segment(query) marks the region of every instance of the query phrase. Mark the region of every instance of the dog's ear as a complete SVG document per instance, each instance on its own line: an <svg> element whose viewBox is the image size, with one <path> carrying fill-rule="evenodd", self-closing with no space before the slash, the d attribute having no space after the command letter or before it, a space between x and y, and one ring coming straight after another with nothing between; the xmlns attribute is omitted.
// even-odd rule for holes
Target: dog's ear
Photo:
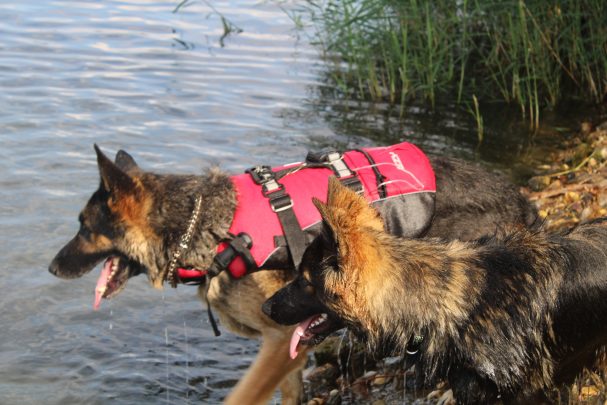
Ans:
<svg viewBox="0 0 607 405"><path fill-rule="evenodd" d="M126 173L122 170L105 155L96 144L94 146L97 156L98 165L101 179L104 189L114 195L125 195L134 192L137 188L134 180Z"/></svg>
<svg viewBox="0 0 607 405"><path fill-rule="evenodd" d="M134 173L141 172L139 168L133 157L124 150L119 150L116 155L115 162L116 166L126 173Z"/></svg>
<svg viewBox="0 0 607 405"><path fill-rule="evenodd" d="M326 243L337 244L337 242L333 226L329 221L330 221L328 214L328 208L326 204L319 199L313 196L312 201L319 212L323 221L322 230L321 234Z"/></svg>
<svg viewBox="0 0 607 405"><path fill-rule="evenodd" d="M328 208L326 203L315 197L314 198L313 196L312 201L315 207L316 207L320 214L322 219L326 222L327 220Z"/></svg>
<svg viewBox="0 0 607 405"><path fill-rule="evenodd" d="M326 228L324 233L328 242L332 244L344 263L350 262L355 256L366 250L367 241L363 236L368 234L369 229L384 230L383 223L377 211L371 207L365 198L352 190L344 186L336 178L331 177L329 181L327 204L314 197L313 202L320 213Z"/></svg>
<svg viewBox="0 0 607 405"><path fill-rule="evenodd" d="M360 229L365 228L371 228L379 230L384 230L384 224L377 210L372 207L363 195L359 195L353 190L345 186L335 177L331 177L329 181L327 202L323 210L319 209L321 216L329 223L335 232L337 228L344 228L351 229L356 228Z"/></svg>

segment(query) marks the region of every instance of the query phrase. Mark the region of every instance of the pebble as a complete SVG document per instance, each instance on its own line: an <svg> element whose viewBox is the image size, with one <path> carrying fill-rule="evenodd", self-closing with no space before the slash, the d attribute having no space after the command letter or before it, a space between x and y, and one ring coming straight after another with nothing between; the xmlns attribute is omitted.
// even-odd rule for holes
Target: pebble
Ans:
<svg viewBox="0 0 607 405"><path fill-rule="evenodd" d="M395 356L393 357L387 357L382 360L383 365L387 367L396 367L400 366L401 362L403 361L403 357L401 356Z"/></svg>
<svg viewBox="0 0 607 405"><path fill-rule="evenodd" d="M580 127L581 132L585 134L589 134L592 130L593 128L592 124L589 122L583 122Z"/></svg>
<svg viewBox="0 0 607 405"><path fill-rule="evenodd" d="M431 391L426 397L426 399L431 400L435 400L441 397L442 393L442 391L440 390L433 390L435 391Z"/></svg>
<svg viewBox="0 0 607 405"><path fill-rule="evenodd" d="M542 190L551 184L551 178L548 176L535 176L537 177L532 177L528 182L528 183L530 187L533 191L538 191Z"/></svg>
<svg viewBox="0 0 607 405"><path fill-rule="evenodd" d="M453 393L451 389L450 389L446 391L445 391L437 401L437 405L456 405L456 402L454 398Z"/></svg>
<svg viewBox="0 0 607 405"><path fill-rule="evenodd" d="M329 398L327 400L325 405L341 405L342 399L340 393L337 389L332 389L329 394Z"/></svg>
<svg viewBox="0 0 607 405"><path fill-rule="evenodd" d="M591 207L586 207L581 211L580 216L581 221L584 221L590 218L594 211Z"/></svg>
<svg viewBox="0 0 607 405"><path fill-rule="evenodd" d="M375 386L382 386L388 383L392 380L392 377L388 376L381 375L377 376L373 379L372 384Z"/></svg>
<svg viewBox="0 0 607 405"><path fill-rule="evenodd" d="M321 384L334 383L340 374L338 368L334 365L328 363L315 368L305 378L313 384Z"/></svg>
<svg viewBox="0 0 607 405"><path fill-rule="evenodd" d="M600 390L594 385L590 385L588 386L582 386L580 390L580 396L582 401L587 401L592 398L596 397L600 395Z"/></svg>

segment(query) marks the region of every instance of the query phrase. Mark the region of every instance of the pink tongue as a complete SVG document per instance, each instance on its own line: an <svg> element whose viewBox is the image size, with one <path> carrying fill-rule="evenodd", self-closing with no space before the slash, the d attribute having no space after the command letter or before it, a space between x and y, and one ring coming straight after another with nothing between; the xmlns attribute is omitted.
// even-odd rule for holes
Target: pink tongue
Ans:
<svg viewBox="0 0 607 405"><path fill-rule="evenodd" d="M290 343L290 355L291 359L295 359L298 354L297 350L301 337L305 335L305 331L312 321L318 317L318 315L315 315L301 322L296 328L293 333Z"/></svg>
<svg viewBox="0 0 607 405"><path fill-rule="evenodd" d="M105 262L103 268L99 277L96 284L95 291L94 310L97 310L99 308L101 300L106 289L110 274L111 270L112 263L112 259L108 258Z"/></svg>

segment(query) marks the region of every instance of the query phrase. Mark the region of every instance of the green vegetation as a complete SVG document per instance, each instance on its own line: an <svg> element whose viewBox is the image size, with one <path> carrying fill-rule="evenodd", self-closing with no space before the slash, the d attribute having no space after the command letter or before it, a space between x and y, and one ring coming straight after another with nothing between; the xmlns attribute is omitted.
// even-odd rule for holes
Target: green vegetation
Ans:
<svg viewBox="0 0 607 405"><path fill-rule="evenodd" d="M219 40L220 46L223 48L225 44L224 40L231 35L235 35L239 34L243 32L243 30L227 18L221 13L207 0L202 0L202 4L203 3L212 10L212 14L219 16L221 20L223 28L223 33ZM181 9L186 7L192 4L195 0L181 0L175 8L174 7L173 13L178 13Z"/></svg>
<svg viewBox="0 0 607 405"><path fill-rule="evenodd" d="M312 22L316 42L321 46L331 64L331 81L347 95L362 99L383 100L402 105L414 99L424 99L435 105L439 99L456 100L478 115L478 103L502 101L519 105L523 115L536 127L539 122L540 110L567 101L602 102L607 94L607 2L603 0L559 0L548 2L541 0L431 0L307 0L303 15ZM302 21L299 14L295 21Z"/></svg>

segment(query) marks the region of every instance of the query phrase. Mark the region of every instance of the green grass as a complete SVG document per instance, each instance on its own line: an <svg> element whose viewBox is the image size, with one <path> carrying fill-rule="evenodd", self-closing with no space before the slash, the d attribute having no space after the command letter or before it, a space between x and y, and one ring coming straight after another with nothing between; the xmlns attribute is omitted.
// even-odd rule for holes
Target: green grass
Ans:
<svg viewBox="0 0 607 405"><path fill-rule="evenodd" d="M538 126L541 110L567 102L601 103L607 95L607 2L603 0L560 0L549 2L543 0L513 1L486 0L326 0L308 0L298 13L312 23L315 41L321 48L331 66L330 75L332 83L348 96L375 101L381 100L403 105L415 100L423 100L435 105L439 99L447 99L470 105L470 100L477 99L476 104L499 101L515 103L533 126Z"/></svg>

